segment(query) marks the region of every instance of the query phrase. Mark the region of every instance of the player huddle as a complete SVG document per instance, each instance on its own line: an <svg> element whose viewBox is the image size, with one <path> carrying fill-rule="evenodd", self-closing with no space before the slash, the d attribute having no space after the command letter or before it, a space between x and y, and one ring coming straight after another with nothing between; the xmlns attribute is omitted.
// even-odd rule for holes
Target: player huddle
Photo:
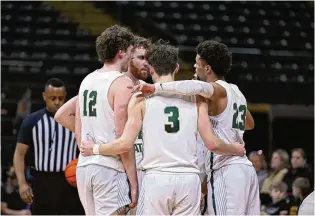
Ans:
<svg viewBox="0 0 315 216"><path fill-rule="evenodd" d="M179 69L178 60L178 49L162 40L152 43L148 40L134 35L126 28L115 25L106 29L96 40L96 48L99 59L104 66L87 75L81 83L78 95L70 100L59 109L55 117L58 122L74 132L81 152L77 167L77 185L80 198L87 215L127 214L126 207L131 207L131 214L148 215L201 215L200 205L202 194L201 188L208 188L202 192L207 193L207 214L221 214L225 215L244 214L258 215L260 208L258 182L255 170L245 154L243 138L244 131L254 128L254 122L247 108L246 99L236 85L227 83L223 78L230 70L232 62L231 54L225 44L209 40L198 44L195 67L197 80L173 81ZM142 80L146 79L149 72L155 84L145 84Z"/></svg>

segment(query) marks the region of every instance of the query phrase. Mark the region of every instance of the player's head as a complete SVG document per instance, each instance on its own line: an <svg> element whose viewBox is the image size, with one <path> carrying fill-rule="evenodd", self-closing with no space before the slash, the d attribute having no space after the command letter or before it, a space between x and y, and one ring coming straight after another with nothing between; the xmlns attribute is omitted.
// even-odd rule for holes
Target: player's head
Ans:
<svg viewBox="0 0 315 216"><path fill-rule="evenodd" d="M212 81L224 78L231 69L232 61L232 55L229 51L226 45L212 40L207 40L198 44L196 51L197 53L195 61L196 61L195 66L196 73L200 80L205 81Z"/></svg>
<svg viewBox="0 0 315 216"><path fill-rule="evenodd" d="M153 44L151 48L147 53L146 57L148 61L150 70L150 73L152 77L153 82L156 82L157 79L162 76L172 75L172 76L174 80L174 76L178 71L179 67L178 62L178 48L175 47L162 40L159 40Z"/></svg>
<svg viewBox="0 0 315 216"><path fill-rule="evenodd" d="M135 78L139 79L144 80L147 78L148 74L148 63L146 58L145 57L146 52L149 50L151 44L149 40L145 38L137 36L135 36L134 45L134 47L129 67L129 71L132 73Z"/></svg>
<svg viewBox="0 0 315 216"><path fill-rule="evenodd" d="M134 43L134 36L132 32L126 28L118 25L113 25L105 30L101 35L97 37L96 42L96 50L98 55L99 61L103 64L109 64L120 63L122 71L127 71L130 60L133 47Z"/></svg>
<svg viewBox="0 0 315 216"><path fill-rule="evenodd" d="M45 100L47 110L53 113L56 113L59 108L63 105L65 101L66 95L67 94L65 85L63 81L57 78L52 78L47 81L45 85L45 89L43 93L42 94L44 102Z"/></svg>

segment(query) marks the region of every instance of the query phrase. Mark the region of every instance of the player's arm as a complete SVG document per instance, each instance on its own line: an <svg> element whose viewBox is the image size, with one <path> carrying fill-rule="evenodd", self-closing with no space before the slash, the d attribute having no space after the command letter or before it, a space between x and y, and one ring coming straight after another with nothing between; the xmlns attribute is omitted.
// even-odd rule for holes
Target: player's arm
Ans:
<svg viewBox="0 0 315 216"><path fill-rule="evenodd" d="M245 130L250 130L254 129L255 125L254 119L253 118L251 114L247 108L246 113L245 128Z"/></svg>
<svg viewBox="0 0 315 216"><path fill-rule="evenodd" d="M78 100L78 96L76 96L71 99L67 101L64 105L59 108L54 117L55 120L60 124L66 128L73 132L75 132L75 117L76 105Z"/></svg>
<svg viewBox="0 0 315 216"><path fill-rule="evenodd" d="M148 96L154 93L164 92L168 92L185 95L199 95L209 99L217 98L226 96L226 90L218 84L216 83L209 83L197 80L186 80L182 81L176 81L164 83L146 84L141 84L137 86L136 86L134 90L139 90L146 96Z"/></svg>
<svg viewBox="0 0 315 216"><path fill-rule="evenodd" d="M81 129L82 131L81 124L81 118L80 111L79 102L78 99L76 103L75 116L75 136L78 147L80 148L81 144Z"/></svg>
<svg viewBox="0 0 315 216"><path fill-rule="evenodd" d="M85 154L98 153L102 155L115 155L124 153L134 149L134 144L141 129L142 121L142 115L143 97L139 96L139 94L134 94L131 99L128 106L128 119L123 132L122 136L114 141L110 142L105 145L94 145L86 144L88 145L83 145L81 149L83 149ZM93 152L93 148L99 148L97 149ZM88 143L87 141L82 143Z"/></svg>
<svg viewBox="0 0 315 216"><path fill-rule="evenodd" d="M204 99L200 97L197 98L198 114L198 130L203 141L209 150L217 154L224 155L236 155L243 156L245 152L244 145L242 144L226 144L219 139L214 133L211 122L210 121L208 115L208 106Z"/></svg>
<svg viewBox="0 0 315 216"><path fill-rule="evenodd" d="M127 121L128 113L128 104L132 95L133 83L128 77L124 76L120 78L113 82L118 81L116 86L120 87L115 91L114 98L114 114L115 118L116 134L119 138L123 133L124 128ZM135 153L134 149L130 149L129 151L124 153L120 154L121 159L130 183L131 189L131 196L132 202L130 205L131 207L135 207L137 201L137 197L138 185L136 168Z"/></svg>

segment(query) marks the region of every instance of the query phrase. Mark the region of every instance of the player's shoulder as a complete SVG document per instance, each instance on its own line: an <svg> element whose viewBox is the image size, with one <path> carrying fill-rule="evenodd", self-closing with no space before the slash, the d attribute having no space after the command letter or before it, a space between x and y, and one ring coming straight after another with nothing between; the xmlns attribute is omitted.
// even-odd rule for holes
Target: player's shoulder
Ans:
<svg viewBox="0 0 315 216"><path fill-rule="evenodd" d="M126 75L122 75L118 77L117 77L113 83L113 85L123 85L130 86L134 86L133 81Z"/></svg>
<svg viewBox="0 0 315 216"><path fill-rule="evenodd" d="M110 87L110 91L114 93L115 94L123 95L131 93L132 89L133 89L134 85L131 79L125 75L124 75L117 77L112 83Z"/></svg>

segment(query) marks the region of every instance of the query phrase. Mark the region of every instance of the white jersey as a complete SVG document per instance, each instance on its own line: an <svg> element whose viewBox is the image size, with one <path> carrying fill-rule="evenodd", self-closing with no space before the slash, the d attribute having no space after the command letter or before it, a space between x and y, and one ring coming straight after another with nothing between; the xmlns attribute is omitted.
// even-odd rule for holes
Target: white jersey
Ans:
<svg viewBox="0 0 315 216"><path fill-rule="evenodd" d="M209 117L216 135L218 137L223 141L228 144L237 142L244 143L243 139L243 135L245 130L245 122L246 118L247 104L246 100L244 96L241 92L236 85L228 83L222 80L220 80L215 82L223 87L224 87L227 93L227 105L225 110L220 114L216 116L211 116ZM230 164L244 164L253 165L248 159L246 155L242 157L238 156L224 156L216 154L210 151L206 148L204 152L205 156L206 173L209 177L211 171L221 168L223 166Z"/></svg>
<svg viewBox="0 0 315 216"><path fill-rule="evenodd" d="M199 173L197 161L197 143L196 139L197 133L197 125L198 115L195 97L181 96L163 93L163 94L154 96L145 100L146 107L142 126L143 146L143 159L141 163L142 168L146 171L156 171L176 173Z"/></svg>
<svg viewBox="0 0 315 216"><path fill-rule="evenodd" d="M142 152L143 144L142 135L142 131L139 132L141 133L139 133L136 141L135 142L135 147L134 145L135 151L135 157L136 163L136 167L138 170L141 169L141 163L143 156L143 150ZM141 80L139 80L140 85L141 84L144 84L145 82Z"/></svg>
<svg viewBox="0 0 315 216"><path fill-rule="evenodd" d="M80 115L82 124L81 128L81 139L83 140L91 138L96 142L102 142L106 143L116 139L116 132L114 118L114 112L111 107L108 100L108 92L113 81L124 74L117 71L105 72L98 72L97 70L85 77L80 86L79 93L79 97ZM110 156L94 155L87 157L80 155L79 157L78 166L84 166L94 164L105 166L122 172L126 172L125 171L119 156Z"/></svg>
<svg viewBox="0 0 315 216"><path fill-rule="evenodd" d="M142 135L142 131L139 132L141 133L139 133L134 145L135 151L136 168L139 169L140 169L141 165L141 162L143 158L143 144Z"/></svg>

